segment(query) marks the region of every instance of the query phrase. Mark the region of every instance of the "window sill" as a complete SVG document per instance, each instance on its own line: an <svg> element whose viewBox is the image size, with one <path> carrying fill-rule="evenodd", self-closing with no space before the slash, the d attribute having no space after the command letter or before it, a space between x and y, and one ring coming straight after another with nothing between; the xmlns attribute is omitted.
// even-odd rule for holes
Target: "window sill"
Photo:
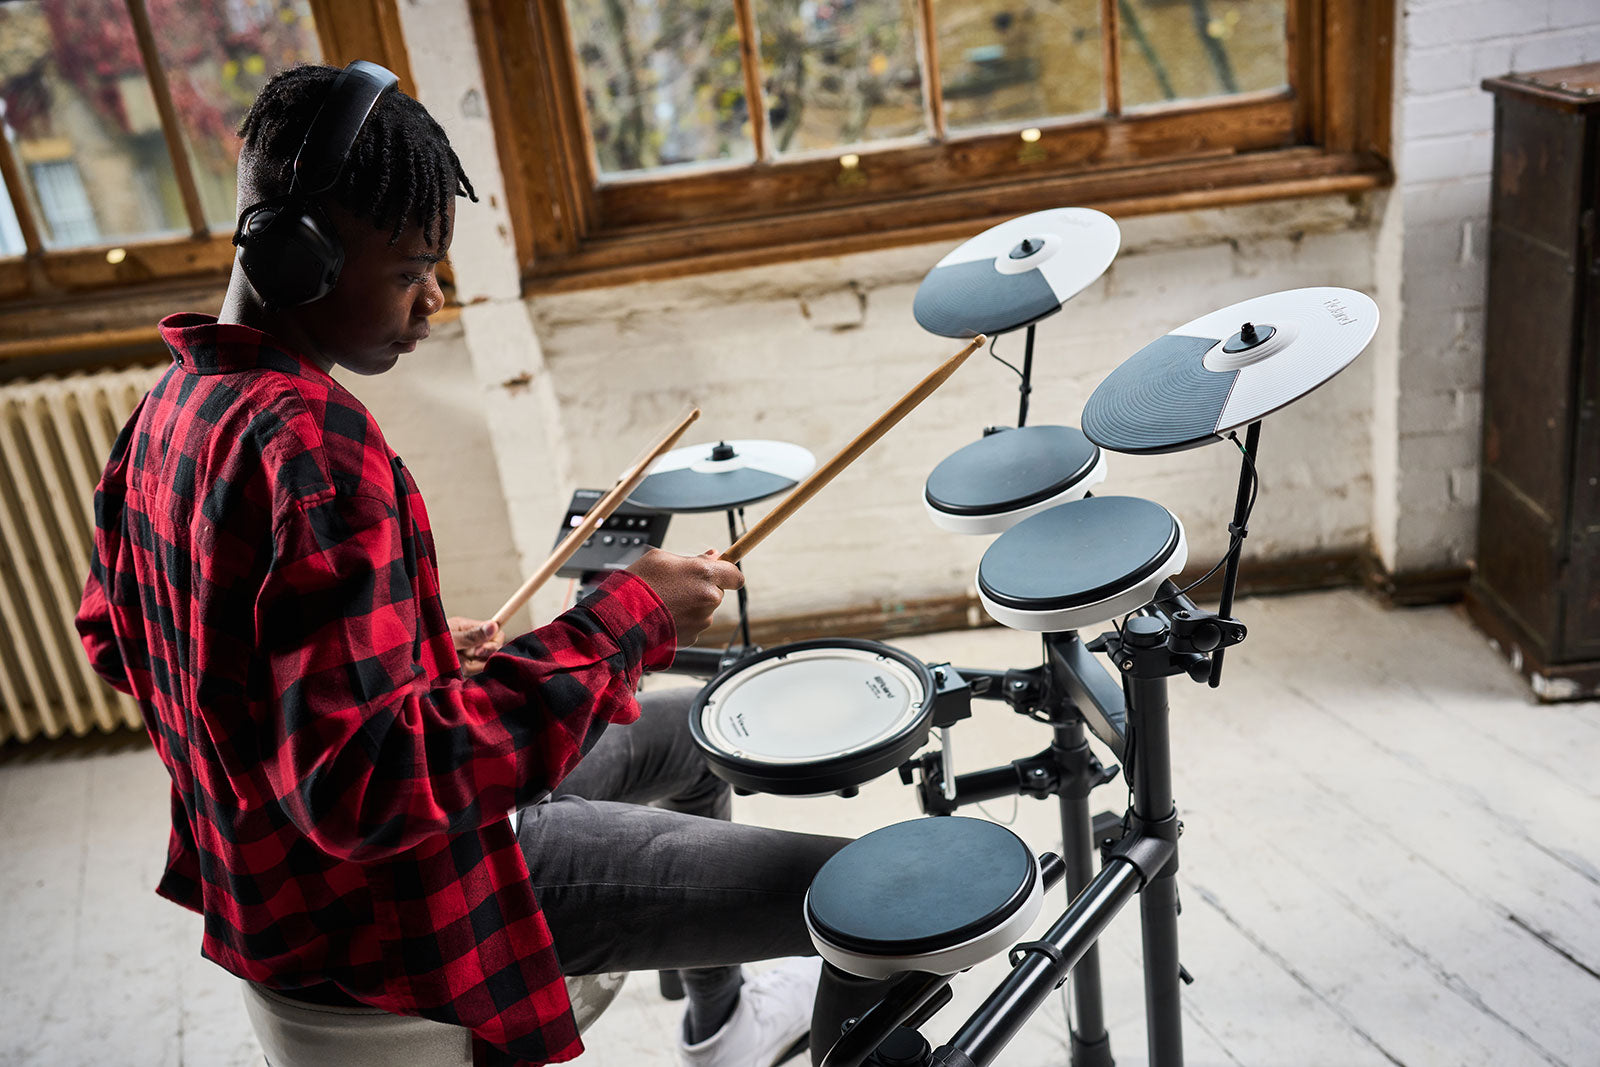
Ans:
<svg viewBox="0 0 1600 1067"><path fill-rule="evenodd" d="M213 314L222 304L227 277L226 268L199 279L174 280L104 293L66 293L55 299L0 306L0 366L18 366L17 361L30 361L48 372L54 359L75 366L94 356L93 365L113 366L145 362L166 356L156 323L172 312L201 310ZM460 316L460 306L451 302L430 320L436 325L453 321Z"/></svg>
<svg viewBox="0 0 1600 1067"><path fill-rule="evenodd" d="M1390 184L1393 174L1386 160L1370 153L1333 153L1313 148L1294 148L1174 163L1104 169L1053 178L997 183L951 192L902 198L886 203L850 205L725 223L662 226L591 236L576 253L540 260L523 277L524 296L611 286L809 258L863 252L916 243L963 239L996 222L1038 210L1068 205L1097 208L1117 217L1206 208L1304 196L1359 193Z"/></svg>

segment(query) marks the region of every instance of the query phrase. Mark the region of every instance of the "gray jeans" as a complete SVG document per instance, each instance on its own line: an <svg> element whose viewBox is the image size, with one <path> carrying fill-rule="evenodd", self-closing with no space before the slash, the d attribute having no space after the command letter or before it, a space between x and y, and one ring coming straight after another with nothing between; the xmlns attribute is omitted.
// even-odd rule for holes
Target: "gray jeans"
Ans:
<svg viewBox="0 0 1600 1067"><path fill-rule="evenodd" d="M644 694L637 724L610 727L548 800L523 810L519 840L563 970L568 974L715 967L779 957L816 954L803 921L803 898L816 872L848 839L732 824L730 788L712 774L688 731L688 713L695 689L675 689ZM825 966L814 1022L813 1056L819 1058L839 1032L841 1020L860 1013L882 996L883 983L853 980Z"/></svg>

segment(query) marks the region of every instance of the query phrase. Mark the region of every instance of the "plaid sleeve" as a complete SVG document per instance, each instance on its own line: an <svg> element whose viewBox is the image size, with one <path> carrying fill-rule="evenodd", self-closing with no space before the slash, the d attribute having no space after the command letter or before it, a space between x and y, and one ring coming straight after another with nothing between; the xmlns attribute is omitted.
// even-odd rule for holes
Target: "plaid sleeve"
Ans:
<svg viewBox="0 0 1600 1067"><path fill-rule="evenodd" d="M75 624L92 669L111 686L126 693L132 693L125 663L114 631L108 585L118 564L122 524L123 490L126 462L133 429L146 401L142 399L117 437L94 495L94 533L89 570ZM136 581L130 574L126 581Z"/></svg>
<svg viewBox="0 0 1600 1067"><path fill-rule="evenodd" d="M110 607L100 575L102 570L98 544L95 549L96 555L86 582L75 624L92 669L107 683L122 692L132 694L132 689L112 626Z"/></svg>
<svg viewBox="0 0 1600 1067"><path fill-rule="evenodd" d="M256 615L277 713L265 732L274 754L266 760L269 783L289 817L317 845L335 856L365 861L401 852L432 836L474 829L543 794L578 762L587 741L609 722L631 722L639 715L633 692L645 663L659 663L674 637L670 616L644 584L630 576L603 589L555 622L508 643L474 679L430 678L421 665L421 629L410 547L392 502L365 496L328 493L284 513L275 532L277 558L267 576Z"/></svg>

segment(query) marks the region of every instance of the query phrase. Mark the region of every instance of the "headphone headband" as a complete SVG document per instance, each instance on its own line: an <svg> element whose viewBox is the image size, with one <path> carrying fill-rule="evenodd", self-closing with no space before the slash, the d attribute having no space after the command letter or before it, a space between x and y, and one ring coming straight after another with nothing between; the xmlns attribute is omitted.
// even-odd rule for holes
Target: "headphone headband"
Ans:
<svg viewBox="0 0 1600 1067"><path fill-rule="evenodd" d="M314 198L334 186L363 126L382 95L395 88L399 79L391 72L373 63L357 60L342 69L309 126L293 164L293 176L288 193L253 205L242 212L233 240L239 248L238 264L262 301L270 307L293 307L322 298L335 287L344 262L344 252L333 226Z"/></svg>
<svg viewBox="0 0 1600 1067"><path fill-rule="evenodd" d="M342 69L309 127L294 162L290 193L304 196L316 195L330 189L338 178L366 120L383 95L398 85L397 75L381 66L364 60L355 60Z"/></svg>

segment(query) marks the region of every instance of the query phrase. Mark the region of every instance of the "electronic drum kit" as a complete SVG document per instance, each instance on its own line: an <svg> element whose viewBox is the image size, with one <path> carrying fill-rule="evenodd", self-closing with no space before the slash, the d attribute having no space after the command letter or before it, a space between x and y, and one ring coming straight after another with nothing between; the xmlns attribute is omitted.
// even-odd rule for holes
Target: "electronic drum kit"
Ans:
<svg viewBox="0 0 1600 1067"><path fill-rule="evenodd" d="M894 978L885 1000L848 1028L823 1061L830 1067L870 1063L989 1064L1051 991L1072 976L1075 998L1071 1061L1074 1067L1110 1065L1095 940L1121 907L1138 897L1144 929L1146 1008L1152 1067L1177 1067L1182 1061L1175 885L1177 817L1172 801L1166 679L1180 675L1217 685L1224 649L1245 639L1245 626L1230 616L1239 555L1255 493L1261 419L1327 382L1361 353L1376 332L1378 309L1366 295L1342 288L1307 288L1259 296L1200 316L1155 339L1117 366L1091 394L1078 427L1026 425L1035 325L1104 274L1120 246L1117 224L1099 211L1071 208L1034 213L993 227L943 257L922 282L912 307L918 323L933 334L962 338L1027 330L1017 427L994 428L934 466L923 487L925 513L943 531L993 537L974 575L981 608L1002 626L1043 635L1043 663L1029 669L993 670L929 664L877 641L826 638L759 650L749 643L747 604L739 602L743 645L710 655L681 649L678 669L714 674L693 703L690 729L715 772L740 790L791 796L845 794L897 768L928 814L950 816L961 806L1007 795L1055 796L1061 801L1063 854L1037 856L1004 826L960 817L913 820L866 834L825 865L808 894L805 918L819 952L830 965L866 978ZM1174 582L1189 560L1183 523L1155 501L1093 493L1107 478L1107 452L1138 455L1179 451L1229 438L1243 454L1219 610L1201 610ZM738 440L695 445L669 453L640 483L629 503L668 512L727 511L731 535L744 507L790 489L816 465L809 450L783 442ZM952 727L973 714L973 700L1001 701L1053 728L1051 749L1001 767L957 776L949 771ZM1014 969L947 1045L932 1050L917 1031L950 997L950 977L1009 947ZM1090 818L1087 794L1120 772L1101 765L1087 744L1086 728L1128 765L1133 801L1125 816ZM1046 885L1065 879L1070 905L1041 940L1016 944L1040 912ZM1085 641L1078 632L1110 624L1111 630ZM935 730L941 743L918 756Z"/></svg>

